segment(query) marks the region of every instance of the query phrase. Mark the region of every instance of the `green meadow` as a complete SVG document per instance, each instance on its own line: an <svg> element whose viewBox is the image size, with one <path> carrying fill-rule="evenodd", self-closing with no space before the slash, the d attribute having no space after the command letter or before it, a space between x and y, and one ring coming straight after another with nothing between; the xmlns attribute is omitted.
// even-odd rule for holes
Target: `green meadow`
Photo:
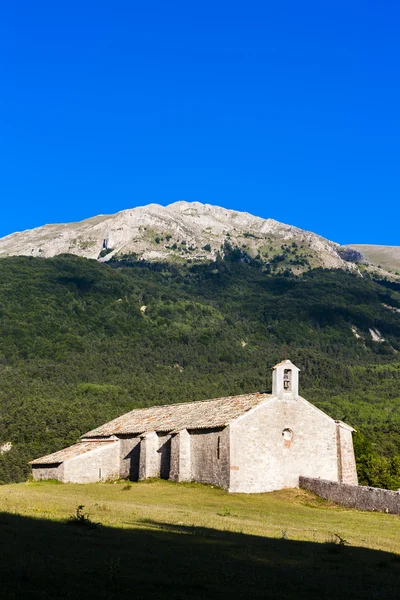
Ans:
<svg viewBox="0 0 400 600"><path fill-rule="evenodd" d="M303 490L294 489L259 495L230 494L218 488L197 484L178 484L156 480L138 483L121 482L85 485L61 484L50 482L0 485L0 578L3 598L122 598L129 594L142 598L312 598L397 598L400 579L400 557L399 516L356 511L333 505ZM84 517L80 522L73 518L81 504Z"/></svg>

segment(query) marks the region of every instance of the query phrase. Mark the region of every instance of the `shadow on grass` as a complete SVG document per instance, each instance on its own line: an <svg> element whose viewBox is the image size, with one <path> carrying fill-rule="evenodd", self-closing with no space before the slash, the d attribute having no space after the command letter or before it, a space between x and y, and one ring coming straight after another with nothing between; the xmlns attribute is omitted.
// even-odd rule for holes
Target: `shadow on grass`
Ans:
<svg viewBox="0 0 400 600"><path fill-rule="evenodd" d="M126 598L127 594L142 598L253 598L306 599L317 597L326 599L349 598L354 599L397 598L400 573L400 557L389 553L328 543L324 544L258 537L237 533L153 522L143 522L144 530L118 529L104 527L88 528L4 513L0 513L0 581L1 597L8 600L15 598L99 599Z"/></svg>

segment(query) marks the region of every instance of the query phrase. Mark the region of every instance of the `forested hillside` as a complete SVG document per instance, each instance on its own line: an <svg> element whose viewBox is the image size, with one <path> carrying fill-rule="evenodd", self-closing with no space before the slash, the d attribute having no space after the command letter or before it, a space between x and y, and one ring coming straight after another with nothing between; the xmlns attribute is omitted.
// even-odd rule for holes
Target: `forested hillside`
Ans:
<svg viewBox="0 0 400 600"><path fill-rule="evenodd" d="M13 449L0 455L0 482L25 480L29 472L27 461L73 443L84 432L137 406L192 400L271 389L271 367L282 358L282 345L287 344L289 358L301 368L301 394L334 417L348 422L359 431L356 442L361 481L394 488L400 486L400 285L388 282L377 282L343 271L311 270L300 277L268 275L256 261L246 265L236 253L212 264L178 266L124 261L106 264L66 255L50 259L19 257L0 260L0 445L12 441Z"/></svg>

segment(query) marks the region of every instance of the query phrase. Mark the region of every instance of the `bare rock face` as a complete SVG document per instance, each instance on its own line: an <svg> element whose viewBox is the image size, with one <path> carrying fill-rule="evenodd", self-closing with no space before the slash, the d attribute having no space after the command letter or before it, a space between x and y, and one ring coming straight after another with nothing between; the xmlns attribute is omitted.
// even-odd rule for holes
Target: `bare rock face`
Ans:
<svg viewBox="0 0 400 600"><path fill-rule="evenodd" d="M152 204L122 211L113 215L101 215L76 223L47 225L26 231L12 234L0 239L0 256L21 255L48 257L68 253L102 261L127 256L131 256L151 261L170 261L179 262L188 261L214 260L219 252L222 256L228 247L240 249L241 253L251 258L256 258L278 270L289 269L297 273L311 267L344 268L355 268L340 251L340 246L313 233L270 219L264 219L245 213L205 204L180 201L167 206Z"/></svg>
<svg viewBox="0 0 400 600"><path fill-rule="evenodd" d="M367 260L363 253L352 248L344 246L338 248L339 257L340 255L343 260L350 262L363 264L367 262Z"/></svg>

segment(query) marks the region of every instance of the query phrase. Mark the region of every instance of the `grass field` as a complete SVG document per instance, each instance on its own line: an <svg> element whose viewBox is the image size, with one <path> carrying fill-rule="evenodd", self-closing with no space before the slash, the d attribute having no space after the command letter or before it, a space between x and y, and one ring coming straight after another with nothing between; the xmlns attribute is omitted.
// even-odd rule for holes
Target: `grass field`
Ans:
<svg viewBox="0 0 400 600"><path fill-rule="evenodd" d="M399 517L385 514L365 513L334 506L302 490L289 490L251 496L227 493L211 486L152 481L128 485L124 482L115 484L67 485L45 482L0 486L0 570L2 598L123 598L129 593L141 598L312 598L399 598L400 554ZM84 505L89 517L97 526L69 524L68 520L79 505Z"/></svg>

